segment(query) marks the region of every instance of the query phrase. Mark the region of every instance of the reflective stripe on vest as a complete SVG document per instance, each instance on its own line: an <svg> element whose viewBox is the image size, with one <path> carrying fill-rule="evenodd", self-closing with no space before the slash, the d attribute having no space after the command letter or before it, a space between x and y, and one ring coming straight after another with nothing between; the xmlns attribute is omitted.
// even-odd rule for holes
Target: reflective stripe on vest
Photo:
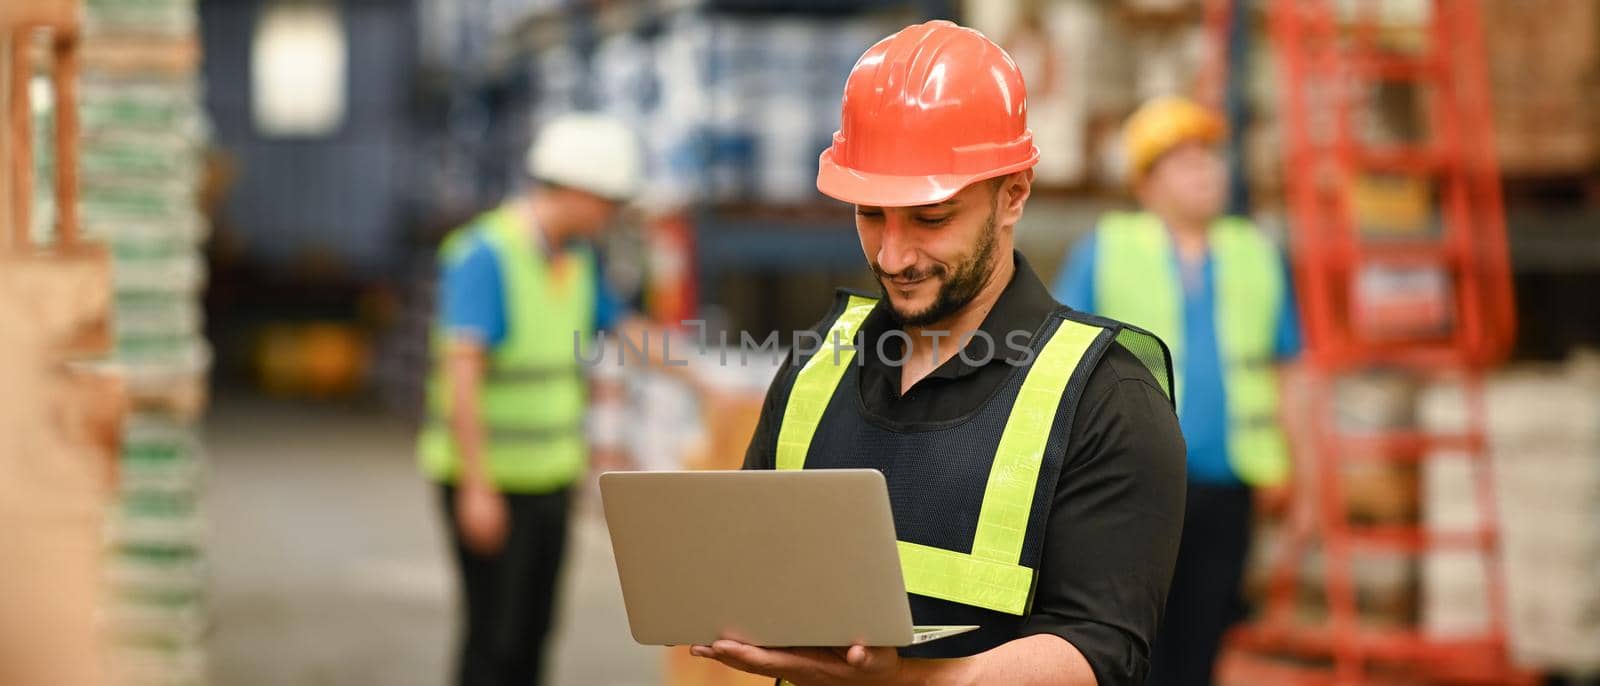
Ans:
<svg viewBox="0 0 1600 686"><path fill-rule="evenodd" d="M475 239L481 239L494 251L500 270L507 329L505 339L490 350L480 393L480 415L485 431L484 460L489 475L496 485L508 492L541 493L561 489L582 475L587 463L582 426L586 405L586 383L574 349L574 340L587 341L593 336L593 263L587 252L563 253L565 270L546 257L516 213L504 207L485 214L447 239L441 250L441 261L446 269L462 258ZM449 427L450 405L449 381L441 363L446 334L437 327L434 333L435 366L429 382L429 416L419 440L419 457L423 470L435 480L453 481L461 465L456 442Z"/></svg>
<svg viewBox="0 0 1600 686"><path fill-rule="evenodd" d="M485 425L484 430L484 438L494 444L508 447L517 444L537 446L557 440L583 436L584 425L581 421L539 426L517 426ZM430 430L450 431L447 420L439 418L428 419Z"/></svg>
<svg viewBox="0 0 1600 686"><path fill-rule="evenodd" d="M846 306L831 326L822 348L797 373L780 427L776 456L776 468L782 470L802 469L814 433L841 377L854 358L856 350L841 346L839 342L853 342L859 327L877 301L872 299L851 295Z"/></svg>
<svg viewBox="0 0 1600 686"><path fill-rule="evenodd" d="M508 365L495 365L486 371L485 380L492 383L541 383L553 380L564 380L575 377L582 378L582 370L575 362L568 364L529 365L512 366Z"/></svg>
<svg viewBox="0 0 1600 686"><path fill-rule="evenodd" d="M1015 615L1025 614L1031 597L1034 570L1021 564L1022 551L1046 444L1068 381L1101 328L1063 319L1027 372L997 446L981 506L971 554L900 541L898 547L907 592ZM810 358L797 374L781 425L776 458L777 469L802 469L817 426L855 352L837 349L828 355L826 347ZM852 341L874 300L853 296L828 333L828 340Z"/></svg>
<svg viewBox="0 0 1600 686"><path fill-rule="evenodd" d="M1214 321L1225 384L1229 463L1239 480L1254 486L1281 483L1289 472L1288 449L1278 422L1278 385L1273 359L1279 312L1287 290L1276 247L1247 220L1227 216L1214 223L1208 232L1208 248L1212 257L1215 295ZM1185 365L1183 289L1170 236L1160 219L1150 213L1108 213L1099 223L1095 261L1095 313L1147 329L1167 343L1173 359L1174 398L1182 398Z"/></svg>

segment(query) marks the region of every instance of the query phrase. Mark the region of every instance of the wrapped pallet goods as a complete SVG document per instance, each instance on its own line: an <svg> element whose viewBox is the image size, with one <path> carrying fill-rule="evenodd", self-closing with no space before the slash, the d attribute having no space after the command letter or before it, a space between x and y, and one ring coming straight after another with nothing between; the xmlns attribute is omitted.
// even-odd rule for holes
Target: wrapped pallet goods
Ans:
<svg viewBox="0 0 1600 686"><path fill-rule="evenodd" d="M116 365L122 370L134 410L124 429L117 502L108 519L106 622L112 634L112 666L120 683L174 686L206 683L204 641L208 615L205 597L205 521L200 499L205 459L196 422L204 408L211 351L203 335L202 297L206 281L202 244L208 233L197 203L207 134L197 62L198 16L195 0L84 0L86 62L79 89L80 137L79 202L85 233L108 244L112 257Z"/></svg>
<svg viewBox="0 0 1600 686"><path fill-rule="evenodd" d="M161 38L182 38L194 35L198 29L198 14L195 0L85 0L86 18L86 27L90 34L134 34L142 37Z"/></svg>
<svg viewBox="0 0 1600 686"><path fill-rule="evenodd" d="M1600 674L1600 360L1588 354L1558 366L1515 368L1489 378L1486 390L1490 463L1494 478L1494 510L1501 534L1506 608L1512 655L1524 667L1561 674L1586 675ZM1482 558L1466 553L1434 553L1425 562L1424 621L1434 635L1462 634L1481 628L1490 611L1485 599L1486 572ZM1472 485L1472 464L1465 460L1429 460L1424 497L1428 526L1434 531L1458 531L1475 526L1484 517ZM1458 386L1442 385L1427 389L1421 405L1422 419L1427 426L1447 431L1464 420Z"/></svg>

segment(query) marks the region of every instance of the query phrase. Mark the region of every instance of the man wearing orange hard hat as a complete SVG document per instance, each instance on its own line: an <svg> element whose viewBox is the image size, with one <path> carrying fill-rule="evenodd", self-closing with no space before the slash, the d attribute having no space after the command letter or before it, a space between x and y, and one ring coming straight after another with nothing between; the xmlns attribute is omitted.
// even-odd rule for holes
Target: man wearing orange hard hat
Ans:
<svg viewBox="0 0 1600 686"><path fill-rule="evenodd" d="M1150 681L1153 686L1210 684L1222 634L1241 615L1240 590L1256 498L1274 510L1282 504L1290 463L1278 416L1279 408L1276 364L1297 355L1300 345L1298 323L1288 275L1278 248L1247 219L1225 215L1226 180L1223 159L1214 148L1225 136L1225 126L1213 112L1187 99L1166 96L1146 103L1129 118L1123 133L1132 186L1144 211L1108 213L1071 255L1053 292L1069 306L1131 322L1154 332L1171 346L1178 408L1187 445L1188 484L1183 539Z"/></svg>
<svg viewBox="0 0 1600 686"><path fill-rule="evenodd" d="M919 625L977 625L976 631L907 648L770 649L724 640L691 651L741 670L801 684L1142 684L1177 551L1183 505L1183 444L1172 405L1166 347L1143 330L1062 308L1014 246L1014 230L1029 198L1038 151L1026 122L1026 85L1008 54L981 34L942 20L908 27L874 45L859 60L846 81L840 129L820 159L818 189L855 207L858 237L881 292L872 295L840 291L834 307L814 328L824 345L780 370L770 389L744 464L749 469L872 468L886 476L913 621Z"/></svg>

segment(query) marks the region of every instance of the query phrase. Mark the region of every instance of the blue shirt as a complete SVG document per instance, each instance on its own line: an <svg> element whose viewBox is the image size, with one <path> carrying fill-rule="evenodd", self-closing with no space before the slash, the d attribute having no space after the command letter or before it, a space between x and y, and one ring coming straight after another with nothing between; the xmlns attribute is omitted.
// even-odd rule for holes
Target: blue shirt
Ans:
<svg viewBox="0 0 1600 686"><path fill-rule="evenodd" d="M499 257L483 237L475 237L465 256L443 274L440 297L444 327L453 334L463 334L476 338L492 349L506 338L508 319ZM601 275L603 271L597 259L594 278L595 302L594 322L597 330L611 330L621 316L621 305Z"/></svg>
<svg viewBox="0 0 1600 686"><path fill-rule="evenodd" d="M1181 278L1184 268L1174 250L1175 271L1183 282L1184 359L1182 373L1184 385L1177 403L1181 426L1187 445L1188 474L1190 481L1212 484L1241 484L1229 464L1227 442L1226 392L1215 323L1215 294L1214 261L1208 251L1201 265L1201 278L1194 285ZM1097 257L1097 233L1091 233L1073 249L1059 274L1052 290L1058 300L1075 309L1094 313L1096 304L1094 262ZM1285 291L1277 321L1274 355L1281 361L1298 356L1302 345L1299 321L1292 285L1285 262Z"/></svg>

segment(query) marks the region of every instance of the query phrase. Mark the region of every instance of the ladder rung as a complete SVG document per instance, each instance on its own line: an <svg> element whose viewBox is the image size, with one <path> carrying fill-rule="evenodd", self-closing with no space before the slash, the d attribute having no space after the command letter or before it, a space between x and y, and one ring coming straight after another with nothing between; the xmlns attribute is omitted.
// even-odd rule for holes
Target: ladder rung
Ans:
<svg viewBox="0 0 1600 686"><path fill-rule="evenodd" d="M1464 341L1459 341L1452 331L1419 343L1413 340L1368 342L1358 338L1352 352L1343 356L1343 361L1327 367L1327 371L1334 373L1356 371L1377 366L1388 366L1440 370L1453 370L1471 367L1472 359Z"/></svg>
<svg viewBox="0 0 1600 686"><path fill-rule="evenodd" d="M1363 526L1349 528L1347 535L1352 547L1361 549L1416 554L1440 549L1475 550L1490 548L1495 538L1494 530L1486 527L1465 531L1430 531L1414 526Z"/></svg>
<svg viewBox="0 0 1600 686"><path fill-rule="evenodd" d="M1335 679L1331 669L1319 663L1348 650L1376 663L1411 668L1384 676L1368 671L1361 683L1382 684L1412 684L1425 673L1433 677L1423 681L1482 686L1531 686L1541 682L1533 675L1520 672L1506 660L1505 631L1490 628L1476 633L1444 637L1430 636L1419 629L1356 627L1347 632L1336 631L1331 623L1305 624L1266 620L1243 625L1230 633L1225 661L1228 673L1264 677L1251 683L1298 684L1305 686L1344 683ZM1250 654L1277 662L1268 669L1239 664L1239 658L1248 658Z"/></svg>
<svg viewBox="0 0 1600 686"><path fill-rule="evenodd" d="M1434 173L1446 166L1446 156L1440 151L1423 146L1411 145L1394 145L1381 147L1357 147L1354 156L1354 161L1357 167L1362 169L1381 172L1415 174L1427 174Z"/></svg>
<svg viewBox="0 0 1600 686"><path fill-rule="evenodd" d="M1459 255L1459 248L1452 244L1439 241L1399 241L1367 240L1357 244L1357 262L1373 262L1397 266L1446 265L1455 261Z"/></svg>
<svg viewBox="0 0 1600 686"><path fill-rule="evenodd" d="M1483 451L1485 443L1482 435L1477 433L1452 433L1446 434L1417 431L1398 431L1379 434L1342 436L1338 438L1341 459L1367 461L1420 461L1429 457L1429 452L1437 450L1476 453Z"/></svg>
<svg viewBox="0 0 1600 686"><path fill-rule="evenodd" d="M1418 630L1359 627L1349 637L1363 653L1375 658L1389 660L1411 659L1423 654L1454 654L1483 656L1503 646L1504 636L1499 631L1442 638L1427 635ZM1231 644L1249 650L1284 652L1310 657L1326 654L1336 640L1336 631L1328 624L1304 624L1279 621L1264 621L1243 626L1230 634Z"/></svg>
<svg viewBox="0 0 1600 686"><path fill-rule="evenodd" d="M1404 57L1380 54L1356 54L1349 57L1350 63L1358 74L1373 78L1390 81L1414 80L1418 81L1432 78L1440 73L1437 63L1425 57Z"/></svg>

